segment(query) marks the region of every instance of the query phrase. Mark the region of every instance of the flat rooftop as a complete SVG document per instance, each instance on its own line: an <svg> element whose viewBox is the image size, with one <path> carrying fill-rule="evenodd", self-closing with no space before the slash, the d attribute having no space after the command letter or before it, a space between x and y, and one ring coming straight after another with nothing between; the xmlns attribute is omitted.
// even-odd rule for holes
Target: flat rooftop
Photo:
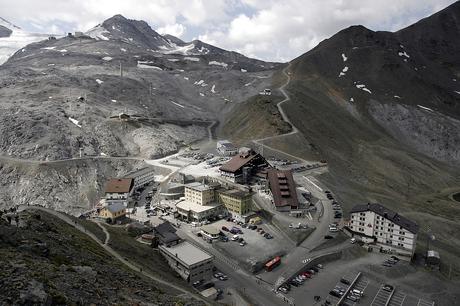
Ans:
<svg viewBox="0 0 460 306"><path fill-rule="evenodd" d="M202 182L195 182L187 184L186 183L185 187L190 188L194 190L200 191L204 191L212 189L212 187L206 184L200 183Z"/></svg>
<svg viewBox="0 0 460 306"><path fill-rule="evenodd" d="M176 206L177 209L182 209L187 211L191 211L199 213L202 212L212 209L213 209L218 206L221 206L221 204L217 203L210 203L207 205L201 205L185 200L186 201L179 202Z"/></svg>
<svg viewBox="0 0 460 306"><path fill-rule="evenodd" d="M214 257L199 248L198 248L186 241L184 241L176 245L173 245L169 247L161 246L164 251L170 254L171 257L175 257L184 263L189 266L200 263L207 260L212 260Z"/></svg>

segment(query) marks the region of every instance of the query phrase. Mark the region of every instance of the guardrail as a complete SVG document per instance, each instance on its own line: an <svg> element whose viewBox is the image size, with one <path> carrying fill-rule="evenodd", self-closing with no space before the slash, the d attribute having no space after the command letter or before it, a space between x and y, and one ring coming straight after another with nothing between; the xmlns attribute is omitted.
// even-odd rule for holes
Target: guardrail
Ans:
<svg viewBox="0 0 460 306"><path fill-rule="evenodd" d="M342 296L339 300L336 305L339 306L340 306L343 301L347 296L350 291L356 283L359 278L360 277L362 273L360 271L352 282L348 287L344 294ZM384 305L386 306L388 304Z"/></svg>

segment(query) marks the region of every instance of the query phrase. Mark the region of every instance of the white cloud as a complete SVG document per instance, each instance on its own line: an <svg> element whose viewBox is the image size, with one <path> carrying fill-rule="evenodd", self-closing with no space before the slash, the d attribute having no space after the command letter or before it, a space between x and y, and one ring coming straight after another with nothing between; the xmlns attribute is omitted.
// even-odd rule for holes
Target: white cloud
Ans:
<svg viewBox="0 0 460 306"><path fill-rule="evenodd" d="M184 25L177 23L170 25L166 25L157 29L157 32L163 35L165 34L169 34L175 36L179 38L183 36L186 31L186 27Z"/></svg>
<svg viewBox="0 0 460 306"><path fill-rule="evenodd" d="M305 52L322 40L351 25L360 24L374 30L397 30L433 13L454 2L453 0L375 0L371 1L353 0L286 0L282 1L268 0L113 0L68 0L64 1L48 0L33 1L27 0L0 0L1 16L21 26L36 30L41 29L53 33L78 30L86 30L116 14L121 14L128 18L145 20L155 29L163 33L169 33L185 40L190 40L195 37L223 48L240 51L247 55L263 59L280 61L289 60Z"/></svg>

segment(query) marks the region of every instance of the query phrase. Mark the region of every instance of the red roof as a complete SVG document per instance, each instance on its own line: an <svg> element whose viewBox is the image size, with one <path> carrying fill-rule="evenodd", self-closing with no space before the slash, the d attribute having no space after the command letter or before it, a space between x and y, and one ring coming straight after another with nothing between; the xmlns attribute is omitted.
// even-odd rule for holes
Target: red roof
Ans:
<svg viewBox="0 0 460 306"><path fill-rule="evenodd" d="M105 190L105 193L129 193L131 190L133 186L133 179L131 178L124 178L120 179L110 179L107 183Z"/></svg>

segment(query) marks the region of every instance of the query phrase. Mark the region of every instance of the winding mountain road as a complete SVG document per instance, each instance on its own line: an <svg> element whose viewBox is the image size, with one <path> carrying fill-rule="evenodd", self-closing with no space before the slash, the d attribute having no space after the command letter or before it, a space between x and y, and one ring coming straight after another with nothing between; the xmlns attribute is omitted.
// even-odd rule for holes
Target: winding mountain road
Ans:
<svg viewBox="0 0 460 306"><path fill-rule="evenodd" d="M291 64L289 63L282 71L284 75L285 75L287 79L285 83L279 88L279 90L285 98L276 105L281 115L283 120L290 125L292 129L289 133L272 136L269 136L264 138L251 140L256 144L267 148L271 150L282 154L305 163L309 163L311 162L304 159L272 147L268 145L264 144L264 141L282 137L290 136L299 133L298 128L294 125L286 114L282 107L283 104L291 100L290 96L287 93L285 89L289 84L291 80L291 77L288 71Z"/></svg>
<svg viewBox="0 0 460 306"><path fill-rule="evenodd" d="M106 234L105 242L101 242L96 236L81 225L64 214L54 210L39 206L21 206L18 210L39 210L50 214L72 226L89 237L106 251L126 266L132 270L143 275L148 278L156 282L176 290L182 293L193 297L194 298L203 302L207 305L211 305L210 303L199 295L192 292L188 291L183 288L154 275L143 270L138 266L130 262L113 249L107 244L110 238L109 234L105 227L99 224L99 225L103 230Z"/></svg>

